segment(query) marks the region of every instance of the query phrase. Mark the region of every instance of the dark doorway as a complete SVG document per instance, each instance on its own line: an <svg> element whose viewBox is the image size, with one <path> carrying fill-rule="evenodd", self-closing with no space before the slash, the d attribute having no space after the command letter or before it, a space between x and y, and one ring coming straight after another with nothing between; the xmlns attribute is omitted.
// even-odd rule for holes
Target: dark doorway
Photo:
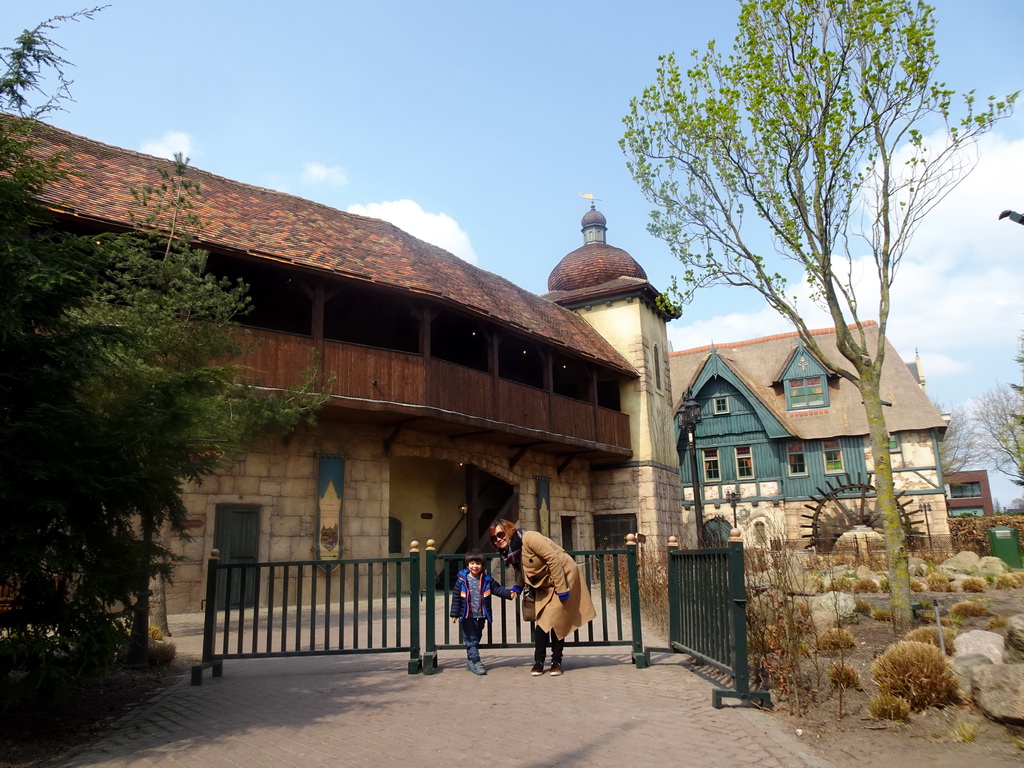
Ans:
<svg viewBox="0 0 1024 768"><path fill-rule="evenodd" d="M221 562L226 564L253 563L258 562L259 526L260 506L242 505L218 505L216 509L213 546L220 551ZM219 607L248 607L254 604L256 589L256 569L231 569L230 590L223 583L218 586L218 594L223 595L225 603Z"/></svg>

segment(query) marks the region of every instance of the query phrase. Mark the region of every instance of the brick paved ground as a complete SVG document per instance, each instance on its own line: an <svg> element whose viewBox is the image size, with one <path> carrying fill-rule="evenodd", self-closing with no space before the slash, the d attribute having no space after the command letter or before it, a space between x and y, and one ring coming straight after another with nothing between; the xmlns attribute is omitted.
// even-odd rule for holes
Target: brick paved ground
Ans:
<svg viewBox="0 0 1024 768"><path fill-rule="evenodd" d="M829 767L802 753L800 744L780 731L768 714L728 705L718 711L711 706L711 685L686 668L680 656L655 654L652 667L640 671L631 665L628 654L594 649L567 649L564 676L530 677L530 652L511 651L484 653L490 674L479 678L464 670L464 655L457 651L442 651L435 675L409 675L403 654L226 661L222 678L205 677L203 686L193 687L185 679L121 721L109 735L61 764L70 768L105 766L209 766L213 768L303 766L479 765L496 766L692 766ZM198 621L179 621L173 638L182 653L198 653Z"/></svg>

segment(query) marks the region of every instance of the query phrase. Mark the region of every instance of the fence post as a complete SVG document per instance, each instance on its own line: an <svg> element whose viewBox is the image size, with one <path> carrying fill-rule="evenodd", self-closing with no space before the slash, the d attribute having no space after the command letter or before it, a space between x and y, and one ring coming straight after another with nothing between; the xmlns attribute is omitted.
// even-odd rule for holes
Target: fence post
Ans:
<svg viewBox="0 0 1024 768"><path fill-rule="evenodd" d="M425 596L425 650L422 662L422 667L424 674L432 674L437 665L436 626L435 610L436 604L436 578L431 578L436 572L436 545L434 539L429 539L426 543L426 550L424 571L427 582L424 586Z"/></svg>
<svg viewBox="0 0 1024 768"><path fill-rule="evenodd" d="M679 569L675 560L675 556L678 550L678 539L674 536L669 536L666 563L668 575L668 634L669 648L674 643L681 642L681 634L678 625L681 608L680 582Z"/></svg>
<svg viewBox="0 0 1024 768"><path fill-rule="evenodd" d="M626 536L627 563L629 599L631 610L632 660L638 669L643 669L649 667L649 656L643 642L642 631L638 568L637 542L635 535L631 533Z"/></svg>
<svg viewBox="0 0 1024 768"><path fill-rule="evenodd" d="M191 685L201 687L203 670L212 666L212 676L221 677L223 673L223 661L213 662L217 608L218 604L217 599L218 574L217 567L220 557L219 549L212 549L207 564L207 582L205 604L203 639L203 648L201 664L193 665L191 672Z"/></svg>
<svg viewBox="0 0 1024 768"><path fill-rule="evenodd" d="M419 600L420 584L420 561L419 542L414 540L410 544L410 657L408 663L408 674L416 674L422 670L422 662L420 656L421 645Z"/></svg>

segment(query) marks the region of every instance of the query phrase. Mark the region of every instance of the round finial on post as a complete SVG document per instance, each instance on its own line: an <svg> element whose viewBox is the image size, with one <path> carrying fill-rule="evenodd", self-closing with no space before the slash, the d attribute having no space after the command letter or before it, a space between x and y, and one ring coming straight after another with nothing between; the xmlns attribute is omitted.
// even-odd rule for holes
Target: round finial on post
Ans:
<svg viewBox="0 0 1024 768"><path fill-rule="evenodd" d="M678 547L678 540L676 536L671 535L668 540L668 547Z"/></svg>
<svg viewBox="0 0 1024 768"><path fill-rule="evenodd" d="M636 535L632 533L626 534L626 546L637 546Z"/></svg>
<svg viewBox="0 0 1024 768"><path fill-rule="evenodd" d="M221 554L219 549L211 549L210 554L210 559L219 560Z"/></svg>
<svg viewBox="0 0 1024 768"><path fill-rule="evenodd" d="M413 540L410 544L410 552L419 552L419 543L417 540Z"/></svg>
<svg viewBox="0 0 1024 768"><path fill-rule="evenodd" d="M434 539L428 539L426 543L426 548L428 551L431 550L435 550L436 546L436 543Z"/></svg>
<svg viewBox="0 0 1024 768"><path fill-rule="evenodd" d="M736 527L731 529L730 533L729 542L741 542L743 541L741 528Z"/></svg>

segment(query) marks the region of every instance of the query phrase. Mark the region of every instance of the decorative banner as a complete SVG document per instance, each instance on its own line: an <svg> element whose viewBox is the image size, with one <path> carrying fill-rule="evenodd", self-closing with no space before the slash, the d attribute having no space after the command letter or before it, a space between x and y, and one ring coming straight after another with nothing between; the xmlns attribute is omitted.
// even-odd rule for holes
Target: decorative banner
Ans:
<svg viewBox="0 0 1024 768"><path fill-rule="evenodd" d="M550 526L551 520L549 479L545 477L536 477L537 489L537 500L540 528L540 532L545 536L550 538L551 534Z"/></svg>
<svg viewBox="0 0 1024 768"><path fill-rule="evenodd" d="M318 460L318 502L315 547L317 560L337 560L341 558L341 518L342 496L344 485L344 460L341 456L329 455L319 455Z"/></svg>

